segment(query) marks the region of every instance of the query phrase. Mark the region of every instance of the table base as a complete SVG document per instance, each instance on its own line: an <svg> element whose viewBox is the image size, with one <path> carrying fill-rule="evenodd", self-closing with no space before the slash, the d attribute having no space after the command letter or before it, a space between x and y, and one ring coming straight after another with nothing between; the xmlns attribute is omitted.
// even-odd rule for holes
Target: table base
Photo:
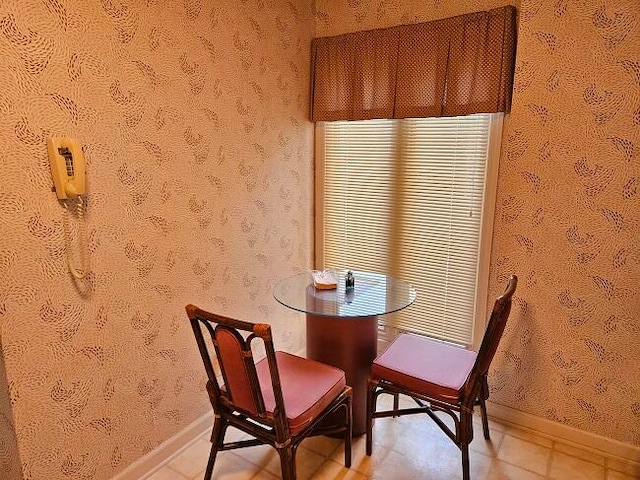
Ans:
<svg viewBox="0 0 640 480"><path fill-rule="evenodd" d="M319 316L307 314L306 332L307 357L339 368L345 371L347 384L353 388L353 436L358 436L364 434L366 430L366 397L367 383L377 351L378 317L374 316L350 318Z"/></svg>

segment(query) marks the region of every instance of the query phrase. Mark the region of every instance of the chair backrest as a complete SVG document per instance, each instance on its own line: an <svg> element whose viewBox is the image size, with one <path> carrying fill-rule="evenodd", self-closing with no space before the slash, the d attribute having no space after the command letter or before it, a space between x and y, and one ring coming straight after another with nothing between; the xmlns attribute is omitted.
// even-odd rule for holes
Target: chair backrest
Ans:
<svg viewBox="0 0 640 480"><path fill-rule="evenodd" d="M504 293L496 299L473 367L469 376L462 390L462 402L475 402L475 397L477 396L481 378L487 374L490 365L496 352L510 313L512 302L512 298L517 286L518 280L516 275L511 275Z"/></svg>
<svg viewBox="0 0 640 480"><path fill-rule="evenodd" d="M210 313L200 309L193 305L188 305L186 309L208 377L207 389L214 411L218 412L224 407L239 411L261 419L267 423L273 423L266 410L253 356L251 344L256 337L263 341L271 376L276 405L283 406L282 394L270 326L267 324L246 322ZM215 352L216 364L215 368L204 334L203 327L208 333ZM222 390L218 382L218 373L222 378L225 386ZM283 412L283 407L277 411ZM244 336L241 332L246 332Z"/></svg>

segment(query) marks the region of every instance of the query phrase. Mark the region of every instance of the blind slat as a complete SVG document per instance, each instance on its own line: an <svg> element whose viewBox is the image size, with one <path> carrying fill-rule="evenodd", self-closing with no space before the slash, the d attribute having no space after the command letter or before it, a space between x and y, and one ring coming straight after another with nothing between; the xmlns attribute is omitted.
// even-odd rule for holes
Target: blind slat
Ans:
<svg viewBox="0 0 640 480"><path fill-rule="evenodd" d="M473 326L479 239L483 204L490 115L482 114L462 117L451 117L326 123L324 141L324 231L323 250L325 266L390 272L413 284L419 294L414 305L393 315L393 326L459 343L470 344ZM391 258L397 259L397 264L389 265Z"/></svg>

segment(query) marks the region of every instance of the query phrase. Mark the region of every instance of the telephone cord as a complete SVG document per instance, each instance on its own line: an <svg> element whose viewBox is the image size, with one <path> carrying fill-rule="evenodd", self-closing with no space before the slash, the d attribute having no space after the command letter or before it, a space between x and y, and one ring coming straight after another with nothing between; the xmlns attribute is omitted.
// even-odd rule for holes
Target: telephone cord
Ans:
<svg viewBox="0 0 640 480"><path fill-rule="evenodd" d="M74 278L79 279L84 279L88 272L88 267L86 264L86 252L84 238L86 238L86 226L84 220L84 204L82 196L78 196L77 213L79 227L81 230L78 241L80 254L80 270L77 270L73 265L71 249L71 239L69 223L69 216L70 216L67 202L62 202L65 210L64 219L64 226L66 245L66 253L68 269Z"/></svg>

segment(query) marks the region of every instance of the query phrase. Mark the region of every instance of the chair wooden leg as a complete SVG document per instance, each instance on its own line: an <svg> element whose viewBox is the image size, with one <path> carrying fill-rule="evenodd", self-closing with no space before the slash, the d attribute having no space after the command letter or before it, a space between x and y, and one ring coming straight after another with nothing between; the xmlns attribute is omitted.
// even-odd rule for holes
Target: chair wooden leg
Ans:
<svg viewBox="0 0 640 480"><path fill-rule="evenodd" d="M482 421L484 438L488 440L490 439L490 434L487 415L486 406L486 400L489 395L487 380L486 375L482 381L482 385L479 397L480 408L481 412Z"/></svg>
<svg viewBox="0 0 640 480"><path fill-rule="evenodd" d="M278 451L280 458L282 474L282 480L296 480L295 452L295 448L290 445L287 447L279 448Z"/></svg>
<svg viewBox="0 0 640 480"><path fill-rule="evenodd" d="M214 425L213 427L210 441L219 449L222 447L225 433L227 428L227 422L222 419L223 418L216 417L214 421Z"/></svg>
<svg viewBox="0 0 640 480"><path fill-rule="evenodd" d="M211 449L205 473L204 480L210 480L212 476L214 466L217 453L223 445L224 437L227 425L225 421L218 417L215 418L215 419L211 437Z"/></svg>
<svg viewBox="0 0 640 480"><path fill-rule="evenodd" d="M480 406L484 438L487 440L491 439L490 438L490 433L488 424L488 420L486 410L486 404L484 399L480 397Z"/></svg>
<svg viewBox="0 0 640 480"><path fill-rule="evenodd" d="M470 473L469 450L469 444L465 442L461 445L462 459L463 476L463 480L470 480Z"/></svg>
<svg viewBox="0 0 640 480"><path fill-rule="evenodd" d="M373 416L376 410L376 397L374 393L376 387L368 382L367 387L366 419L366 455L371 456L372 452L372 438L373 420Z"/></svg>
<svg viewBox="0 0 640 480"><path fill-rule="evenodd" d="M460 448L462 456L463 480L470 480L469 444L470 444L473 438L473 422L472 411L463 412L460 413L460 423L458 429L457 436L458 444Z"/></svg>
<svg viewBox="0 0 640 480"><path fill-rule="evenodd" d="M394 400L393 401L393 408L396 413L399 408L399 395L398 393L394 393L393 396ZM398 417L398 415L394 415L394 419L396 417Z"/></svg>
<svg viewBox="0 0 640 480"><path fill-rule="evenodd" d="M218 449L215 445L216 444L212 444L208 461L203 480L211 480L213 472L216 456Z"/></svg>
<svg viewBox="0 0 640 480"><path fill-rule="evenodd" d="M352 407L352 398L350 395L347 399L346 414L346 418L345 447L345 467L350 468L352 460L352 432L353 428Z"/></svg>

